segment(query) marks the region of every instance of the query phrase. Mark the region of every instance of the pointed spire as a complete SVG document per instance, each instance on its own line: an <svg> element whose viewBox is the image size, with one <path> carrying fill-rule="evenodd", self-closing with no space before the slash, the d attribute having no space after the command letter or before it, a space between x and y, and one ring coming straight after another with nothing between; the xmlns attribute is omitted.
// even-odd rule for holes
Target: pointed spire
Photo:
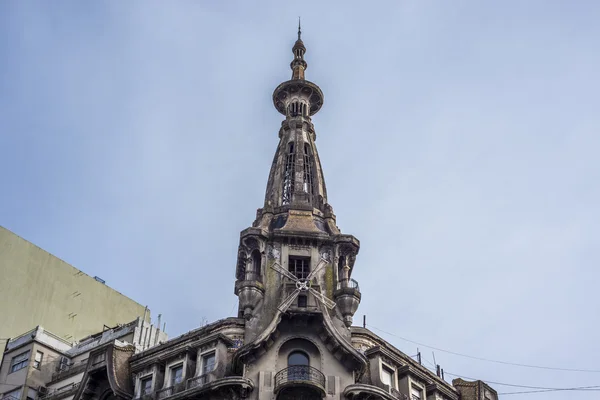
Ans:
<svg viewBox="0 0 600 400"><path fill-rule="evenodd" d="M292 50L294 55L294 58L290 66L293 72L292 79L304 79L304 72L307 68L307 64L304 58L304 54L306 49L301 39L301 31L300 18L299 16L298 31L298 38L294 45Z"/></svg>

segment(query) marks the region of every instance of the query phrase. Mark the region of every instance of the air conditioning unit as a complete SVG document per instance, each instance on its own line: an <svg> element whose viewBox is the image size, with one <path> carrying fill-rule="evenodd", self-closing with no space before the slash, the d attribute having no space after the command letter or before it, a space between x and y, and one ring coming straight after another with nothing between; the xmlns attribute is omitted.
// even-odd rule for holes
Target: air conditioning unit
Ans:
<svg viewBox="0 0 600 400"><path fill-rule="evenodd" d="M38 393L40 396L44 396L44 395L48 394L48 388L44 386L40 386L38 389Z"/></svg>
<svg viewBox="0 0 600 400"><path fill-rule="evenodd" d="M68 357L62 356L61 356L58 369L59 371L59 372L67 370L70 366L70 361Z"/></svg>

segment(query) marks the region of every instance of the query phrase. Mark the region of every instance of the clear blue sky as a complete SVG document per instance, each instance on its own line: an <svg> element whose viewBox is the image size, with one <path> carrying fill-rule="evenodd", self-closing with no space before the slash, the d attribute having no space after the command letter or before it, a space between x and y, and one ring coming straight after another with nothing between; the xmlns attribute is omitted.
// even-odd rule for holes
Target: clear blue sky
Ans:
<svg viewBox="0 0 600 400"><path fill-rule="evenodd" d="M272 89L288 77L298 14L302 15L308 78L322 87L326 102L314 121L330 199L343 232L355 234L362 243L354 274L364 294L355 322L366 313L371 326L431 345L481 357L568 368L599 369L600 191L600 1L490 1L281 2L207 1L158 2L0 1L0 167L1 171L0 224L151 308L154 318L161 312L172 337L199 326L203 318L214 320L235 314L233 283L239 232L251 224L261 203L282 117L271 106ZM600 374L528 369L473 360L436 351L436 360L448 372L505 383L559 387L600 385ZM598 399L599 392L557 393L506 396L510 399ZM418 346L381 333L410 356ZM420 346L426 364L432 361L431 350ZM493 384L500 393L520 390Z"/></svg>

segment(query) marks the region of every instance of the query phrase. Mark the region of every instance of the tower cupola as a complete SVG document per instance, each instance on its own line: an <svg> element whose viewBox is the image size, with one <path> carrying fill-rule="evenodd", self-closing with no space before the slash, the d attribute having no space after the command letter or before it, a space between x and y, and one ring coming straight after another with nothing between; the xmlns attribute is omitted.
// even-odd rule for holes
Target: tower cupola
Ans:
<svg viewBox="0 0 600 400"><path fill-rule="evenodd" d="M333 209L328 202L324 176L316 145L316 133L311 119L320 109L323 103L323 93L315 83L306 80L305 74L307 63L304 58L306 49L299 24L298 37L292 48L293 58L291 62L292 78L278 85L273 94L274 107L285 116L278 133L279 141L269 174L263 207L258 210L252 226L241 232L234 293L239 297L239 316L246 319L246 339L261 341L262 334L269 336L283 314L319 315L330 328L342 335L349 335L348 327L360 301L360 290L351 276L359 246L358 240L350 235L342 234L337 226Z"/></svg>

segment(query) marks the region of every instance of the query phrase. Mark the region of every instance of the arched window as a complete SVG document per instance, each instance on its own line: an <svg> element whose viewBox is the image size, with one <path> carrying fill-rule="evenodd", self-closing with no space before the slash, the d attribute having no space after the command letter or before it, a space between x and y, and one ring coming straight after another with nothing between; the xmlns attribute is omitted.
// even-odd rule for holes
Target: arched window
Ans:
<svg viewBox="0 0 600 400"><path fill-rule="evenodd" d="M294 351L288 355L288 366L309 366L310 364L308 355L305 352L301 351Z"/></svg>
<svg viewBox="0 0 600 400"><path fill-rule="evenodd" d="M301 351L294 351L288 355L288 379L293 380L309 380L310 365L310 361L307 354Z"/></svg>
<svg viewBox="0 0 600 400"><path fill-rule="evenodd" d="M261 256L260 252L256 249L251 253L252 259L252 268L253 280L260 280L261 272Z"/></svg>
<svg viewBox="0 0 600 400"><path fill-rule="evenodd" d="M290 142L288 145L288 149L283 179L282 205L290 204L294 187L295 161L294 142Z"/></svg>
<svg viewBox="0 0 600 400"><path fill-rule="evenodd" d="M342 256L339 258L338 267L338 281L341 283L339 284L343 287L346 283L347 285L347 281L345 278L344 268L345 264L345 258L346 257Z"/></svg>
<svg viewBox="0 0 600 400"><path fill-rule="evenodd" d="M305 193L312 194L313 190L312 162L312 157L310 153L310 147L308 143L304 143L304 147L303 162L304 166L303 181L303 189Z"/></svg>

